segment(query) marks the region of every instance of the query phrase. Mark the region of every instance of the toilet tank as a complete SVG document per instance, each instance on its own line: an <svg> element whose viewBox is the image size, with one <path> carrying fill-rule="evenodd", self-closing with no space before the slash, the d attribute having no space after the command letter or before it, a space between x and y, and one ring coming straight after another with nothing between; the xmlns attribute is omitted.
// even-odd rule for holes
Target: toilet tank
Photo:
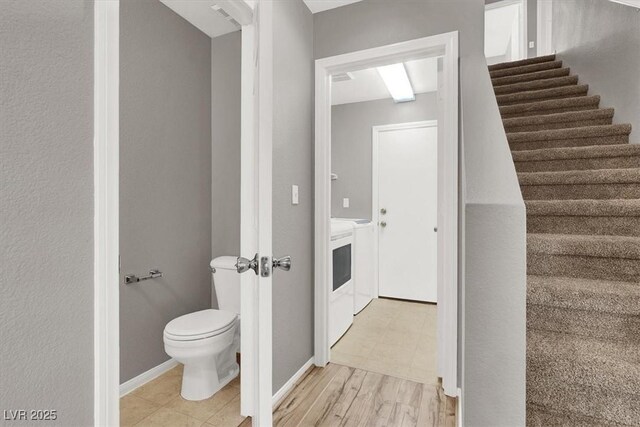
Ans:
<svg viewBox="0 0 640 427"><path fill-rule="evenodd" d="M231 256L223 256L215 258L211 262L213 274L212 303L214 294L217 298L219 310L229 311L240 314L240 274L237 273L236 268L237 257Z"/></svg>

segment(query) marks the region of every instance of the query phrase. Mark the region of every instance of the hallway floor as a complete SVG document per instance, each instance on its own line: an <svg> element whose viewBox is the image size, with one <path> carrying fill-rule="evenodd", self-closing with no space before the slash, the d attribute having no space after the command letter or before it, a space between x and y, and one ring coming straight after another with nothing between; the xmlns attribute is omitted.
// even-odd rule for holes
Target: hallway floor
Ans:
<svg viewBox="0 0 640 427"><path fill-rule="evenodd" d="M211 427L215 426L224 427L238 426L246 419L240 415L240 378L238 377L209 399L197 402L187 401L180 396L180 392L182 376L182 364L165 373L120 399L120 414L121 426L158 427Z"/></svg>
<svg viewBox="0 0 640 427"><path fill-rule="evenodd" d="M436 314L437 306L433 304L421 303L380 298L372 300L370 304L355 317L354 323L341 339L332 347L330 361L335 363L426 384L438 384L436 369Z"/></svg>
<svg viewBox="0 0 640 427"><path fill-rule="evenodd" d="M281 427L286 426L321 426L330 425L353 426L439 426L455 427L456 423L456 399L445 396L439 384L423 384L377 373L331 363L324 368L314 368L297 384L292 392L285 398L274 412L274 425Z"/></svg>

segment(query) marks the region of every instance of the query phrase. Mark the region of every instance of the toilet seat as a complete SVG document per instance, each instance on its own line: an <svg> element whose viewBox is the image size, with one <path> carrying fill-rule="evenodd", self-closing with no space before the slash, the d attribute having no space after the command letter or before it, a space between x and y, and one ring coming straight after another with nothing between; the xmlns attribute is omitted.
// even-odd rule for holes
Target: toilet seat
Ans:
<svg viewBox="0 0 640 427"><path fill-rule="evenodd" d="M236 324L237 314L232 312L221 310L211 309L207 309L196 312L187 314L174 319L167 324L164 331L165 338L176 341L191 341L203 339L219 335L229 330Z"/></svg>

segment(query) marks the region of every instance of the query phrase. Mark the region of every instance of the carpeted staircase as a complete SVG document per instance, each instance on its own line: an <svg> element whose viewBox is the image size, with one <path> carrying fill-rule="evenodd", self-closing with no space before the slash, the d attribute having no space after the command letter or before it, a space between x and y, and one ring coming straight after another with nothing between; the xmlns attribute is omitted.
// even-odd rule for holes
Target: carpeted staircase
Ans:
<svg viewBox="0 0 640 427"><path fill-rule="evenodd" d="M527 426L585 426L640 425L640 145L629 144L631 126L627 124L612 124L614 109L599 107L601 97L588 94L588 88L553 55L508 63L492 65L489 69L527 210Z"/></svg>

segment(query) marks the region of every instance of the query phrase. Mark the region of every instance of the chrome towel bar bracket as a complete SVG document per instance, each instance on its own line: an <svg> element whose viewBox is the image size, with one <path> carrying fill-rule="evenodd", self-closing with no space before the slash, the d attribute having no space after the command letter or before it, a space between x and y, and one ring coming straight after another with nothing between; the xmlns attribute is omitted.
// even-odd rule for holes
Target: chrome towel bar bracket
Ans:
<svg viewBox="0 0 640 427"><path fill-rule="evenodd" d="M132 284L147 280L152 279L163 277L163 273L160 271L156 269L151 269L153 270L150 270L148 275L146 276L139 277L135 275L126 275L125 278L125 284Z"/></svg>

